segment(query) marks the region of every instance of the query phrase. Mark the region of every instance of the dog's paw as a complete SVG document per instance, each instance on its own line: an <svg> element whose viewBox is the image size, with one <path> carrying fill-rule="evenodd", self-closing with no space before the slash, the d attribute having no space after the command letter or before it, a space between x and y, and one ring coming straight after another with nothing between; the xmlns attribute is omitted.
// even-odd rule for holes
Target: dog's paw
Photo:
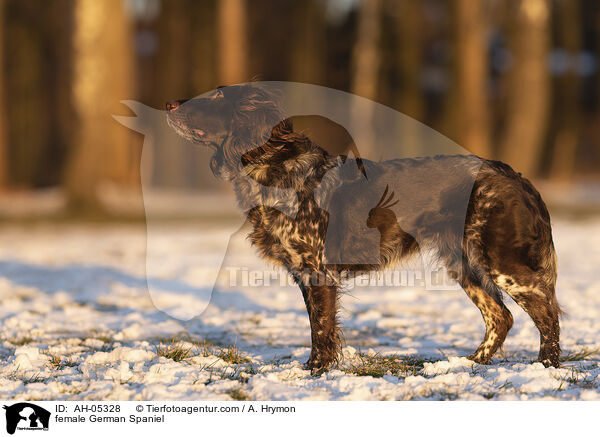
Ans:
<svg viewBox="0 0 600 437"><path fill-rule="evenodd" d="M319 367L321 368L316 368L310 369L311 371L311 376L314 377L319 377L327 371L328 369L324 367Z"/></svg>
<svg viewBox="0 0 600 437"><path fill-rule="evenodd" d="M537 361L542 363L546 368L550 367L559 368L560 366L560 362L559 358L555 356L549 357L544 357L540 356Z"/></svg>
<svg viewBox="0 0 600 437"><path fill-rule="evenodd" d="M466 358L479 364L483 364L488 365L486 364L491 364L491 358L483 355L477 352L476 352L472 354L466 357Z"/></svg>
<svg viewBox="0 0 600 437"><path fill-rule="evenodd" d="M330 369L333 365L333 360L329 362L324 362L320 360L314 359L309 359L304 368L311 371L311 376L315 376L317 377L321 375Z"/></svg>
<svg viewBox="0 0 600 437"><path fill-rule="evenodd" d="M537 361L540 362L547 368L551 367L558 368L560 367L560 364L557 362L555 363L548 359L544 359L546 360L541 360Z"/></svg>

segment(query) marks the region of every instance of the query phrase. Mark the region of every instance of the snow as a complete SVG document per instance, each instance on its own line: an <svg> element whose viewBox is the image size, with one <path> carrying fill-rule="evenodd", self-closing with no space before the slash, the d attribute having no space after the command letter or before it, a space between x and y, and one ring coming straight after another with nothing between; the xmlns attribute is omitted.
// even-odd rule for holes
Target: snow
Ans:
<svg viewBox="0 0 600 437"><path fill-rule="evenodd" d="M208 226L186 222L157 225L152 229L165 255L164 267L147 274L163 285L150 296L146 287L146 234L144 226L133 224L6 224L0 230L0 397L23 400L75 399L96 400L229 400L240 397L252 400L515 400L560 399L600 400L600 219L556 219L553 227L559 262L558 298L568 315L562 322L562 354L571 357L559 370L535 363L539 342L538 333L528 316L507 298L515 323L503 348L490 365L480 365L466 359L483 338L484 328L480 314L461 290L429 291L413 287L350 287L342 299L342 321L346 343L340 367L315 377L302 367L310 352L309 325L300 293L295 287L273 280L269 286L220 286L205 312L206 296L190 293L190 284L206 285L206 270L190 261L200 256L217 256L223 234ZM415 372L386 372L380 377L348 373L366 356L375 359L399 355L404 360L420 360ZM240 232L225 263L268 272L273 269L258 257ZM175 336L175 343L190 355L178 362L156 353L169 346ZM223 349L235 345L246 361L236 364L224 360ZM198 316L190 321L179 320L168 314L190 314Z"/></svg>

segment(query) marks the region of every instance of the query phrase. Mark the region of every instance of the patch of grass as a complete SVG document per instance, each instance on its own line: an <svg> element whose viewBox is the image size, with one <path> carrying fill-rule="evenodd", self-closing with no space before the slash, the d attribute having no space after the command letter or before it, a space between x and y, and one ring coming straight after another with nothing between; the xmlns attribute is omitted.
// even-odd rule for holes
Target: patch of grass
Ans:
<svg viewBox="0 0 600 437"><path fill-rule="evenodd" d="M221 349L217 354L218 357L227 362L233 364L240 364L249 363L250 361L237 347L235 342L231 347Z"/></svg>
<svg viewBox="0 0 600 437"><path fill-rule="evenodd" d="M7 378L14 381L21 381L25 385L33 383L43 382L47 382L48 378L43 377L40 372L35 373L29 376L28 376L17 368L17 369L13 370L4 376Z"/></svg>
<svg viewBox="0 0 600 437"><path fill-rule="evenodd" d="M564 380L561 380L559 385L556 389L552 391L555 395L556 394L565 390L567 385Z"/></svg>
<svg viewBox="0 0 600 437"><path fill-rule="evenodd" d="M41 377L40 373L37 373L29 377L23 377L22 380L23 384L25 385L33 383L41 382L45 382L46 378Z"/></svg>
<svg viewBox="0 0 600 437"><path fill-rule="evenodd" d="M379 354L370 355L358 353L357 361L351 364L347 368L342 369L345 373L354 374L360 376L371 376L376 378L380 378L387 374L398 377L403 377L420 374L424 366L425 359L395 355L389 355L383 356Z"/></svg>
<svg viewBox="0 0 600 437"><path fill-rule="evenodd" d="M13 339L7 339L9 340L7 341L16 346L21 346L29 344L33 342L34 341L31 337L27 336L22 337Z"/></svg>
<svg viewBox="0 0 600 437"><path fill-rule="evenodd" d="M203 343L197 343L196 346L199 355L203 357L213 356L217 356L218 352L216 349L214 345L206 341L201 342Z"/></svg>
<svg viewBox="0 0 600 437"><path fill-rule="evenodd" d="M497 388L498 390L507 389L514 389L514 384L512 383L513 382L507 381L505 382Z"/></svg>
<svg viewBox="0 0 600 437"><path fill-rule="evenodd" d="M570 352L560 358L560 362L579 361L583 360L589 357L600 353L600 348L592 349L584 348L579 351Z"/></svg>
<svg viewBox="0 0 600 437"><path fill-rule="evenodd" d="M214 382L213 376L218 378L215 380L230 380L239 382L243 384L247 384L251 376L255 375L260 371L250 362L233 366L228 366L220 368L214 368L212 367L216 362L202 368L210 373L207 381L203 381L206 386Z"/></svg>
<svg viewBox="0 0 600 437"><path fill-rule="evenodd" d="M562 383L557 390L564 389L563 384L567 383L575 386L582 389L597 389L599 386L599 382L597 377L589 374L584 370L570 369L569 373L565 375L553 376Z"/></svg>
<svg viewBox="0 0 600 437"><path fill-rule="evenodd" d="M74 367L78 366L77 362L74 360L66 360L57 355L50 355L50 366L58 370L62 370L66 367Z"/></svg>
<svg viewBox="0 0 600 437"><path fill-rule="evenodd" d="M248 375L245 371L245 367L241 366L237 366L232 368L228 367L218 369L214 369L210 371L209 379L205 384L209 384L213 382L213 376L216 375L220 380L226 379L241 382L239 383L246 384L249 379Z"/></svg>
<svg viewBox="0 0 600 437"><path fill-rule="evenodd" d="M242 401L249 400L249 396L247 392L240 388L234 388L227 391L226 392L231 398L238 401Z"/></svg>
<svg viewBox="0 0 600 437"><path fill-rule="evenodd" d="M171 339L166 341L162 340L160 345L156 347L156 354L177 361L184 361L194 356L200 356L204 357L215 356L228 363L236 365L243 364L248 364L252 362L237 346L237 342L227 347L220 348L206 341L189 341L194 345L187 347L176 336Z"/></svg>
<svg viewBox="0 0 600 437"><path fill-rule="evenodd" d="M158 355L172 360L178 362L184 361L192 357L192 347L187 347L174 338L173 338L169 344L160 344L155 347L156 354Z"/></svg>

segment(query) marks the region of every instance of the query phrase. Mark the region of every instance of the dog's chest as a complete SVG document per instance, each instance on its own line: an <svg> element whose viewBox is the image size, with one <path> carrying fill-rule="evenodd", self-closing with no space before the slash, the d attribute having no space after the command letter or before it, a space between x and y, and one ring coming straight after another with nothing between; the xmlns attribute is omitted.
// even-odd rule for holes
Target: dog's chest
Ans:
<svg viewBox="0 0 600 437"><path fill-rule="evenodd" d="M264 206L260 206L254 209L248 216L253 226L253 230L250 236L252 243L257 246L262 254L273 263L296 270L320 268L322 264L324 241L324 236L327 224L327 217L316 205L314 201L306 199L300 202L295 216L288 215L275 208Z"/></svg>

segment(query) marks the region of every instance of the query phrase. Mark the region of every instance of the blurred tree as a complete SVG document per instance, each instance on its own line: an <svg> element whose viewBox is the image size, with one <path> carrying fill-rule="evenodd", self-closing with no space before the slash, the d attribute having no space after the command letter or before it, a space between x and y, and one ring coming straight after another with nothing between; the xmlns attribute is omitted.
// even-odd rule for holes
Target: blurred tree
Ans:
<svg viewBox="0 0 600 437"><path fill-rule="evenodd" d="M215 67L217 60L217 52L214 41L216 30L215 19L217 6L215 1L211 1L195 2L194 0L190 6L192 11L191 46L191 77L192 81L191 85L194 95L215 88L219 85L217 78L217 72Z"/></svg>
<svg viewBox="0 0 600 437"><path fill-rule="evenodd" d="M218 2L218 52L219 79L222 85L230 85L248 81L248 62L247 58L248 48L246 43L248 39L246 17L247 17L246 4L246 0L222 0Z"/></svg>
<svg viewBox="0 0 600 437"><path fill-rule="evenodd" d="M380 100L387 95L391 97L388 102L383 99L382 103L390 105L404 114L420 121L424 121L425 105L422 87L423 61L423 4L411 0L386 0L384 4L386 13L384 19L384 38L387 37L388 41L384 41L384 52L382 68L386 70L382 82L386 84L380 84ZM420 136L421 128L418 123L405 123L392 134L402 139L396 143L398 147L397 152L406 157L423 155L423 151Z"/></svg>
<svg viewBox="0 0 600 437"><path fill-rule="evenodd" d="M359 9L358 26L356 39L353 51L352 62L352 92L360 96L373 100L377 100L377 94L379 78L380 55L379 50L380 26L380 12L381 0L362 0Z"/></svg>
<svg viewBox="0 0 600 437"><path fill-rule="evenodd" d="M576 61L581 49L581 5L579 0L559 0L555 2L557 26L557 42L560 49L564 51L567 58L567 67L563 74L556 79L553 109L556 113L558 126L555 135L550 172L550 176L554 179L566 180L572 177L575 166L577 147L579 139L581 109L580 104L580 90L581 82L578 74Z"/></svg>
<svg viewBox="0 0 600 437"><path fill-rule="evenodd" d="M7 142L8 136L6 132L7 126L5 116L6 118L4 91L5 84L4 65L4 40L3 35L6 28L4 22L5 0L0 0L0 189L5 189L7 182L7 160L8 146Z"/></svg>
<svg viewBox="0 0 600 437"><path fill-rule="evenodd" d="M46 54L45 60L46 66L46 89L47 95L43 96L44 104L43 110L47 115L48 125L48 135L39 159L36 163L36 186L54 186L62 182L66 154L72 144L73 138L73 128L76 124L71 96L72 76L72 61L73 7L73 0L55 0L48 4L48 9L44 15L44 41L43 50Z"/></svg>
<svg viewBox="0 0 600 437"><path fill-rule="evenodd" d="M111 114L121 111L120 100L134 98L132 89L133 67L131 24L125 12L122 0L76 0L75 5L75 27L73 39L74 71L72 98L77 117L73 147L65 176L65 184L70 208L77 212L91 212L99 209L97 191L101 182L108 179L124 184L139 178L134 172L140 167L133 159L136 154L132 147L132 134L113 120Z"/></svg>
<svg viewBox="0 0 600 437"><path fill-rule="evenodd" d="M10 109L5 115L8 126L8 136L9 178L12 186L23 188L35 187L43 152L48 147L49 129L54 112L48 113L46 105L49 90L55 85L48 82L47 60L45 58L51 54L45 50L44 41L50 39L45 33L47 6L46 2L38 5L29 2L5 1L5 27L3 27L5 66L5 102L11 102ZM42 171L51 171L46 164Z"/></svg>
<svg viewBox="0 0 600 437"><path fill-rule="evenodd" d="M486 158L490 158L491 154L488 103L488 70L487 29L489 25L484 6L484 1L456 0L451 2L452 12L454 54L453 63L453 85L447 109L452 125L451 135L464 147L474 154Z"/></svg>
<svg viewBox="0 0 600 437"><path fill-rule="evenodd" d="M191 56L191 91L190 95L195 96L215 88L220 85L217 76L216 64L217 60L217 51L215 43L216 25L215 20L217 5L215 1L205 1L199 2L193 0L190 8L192 21L190 49ZM189 151L192 155L186 161L189 184L195 187L200 187L204 189L212 189L224 183L207 170L208 155L212 155L212 151L206 148L202 149L191 147Z"/></svg>
<svg viewBox="0 0 600 437"><path fill-rule="evenodd" d="M347 91L352 89L352 79L353 73L349 67L352 65L353 44L350 43L356 39L357 27L356 23L358 14L355 8L343 13L331 11L333 3L327 2L328 14L326 32L327 45L326 46L326 69L325 67L326 80L325 85L334 88Z"/></svg>
<svg viewBox="0 0 600 437"><path fill-rule="evenodd" d="M159 43L158 50L154 62L156 66L156 78L152 85L159 84L158 90L152 90L152 96L159 108L163 109L166 101L183 98L193 98L219 85L216 68L215 30L216 2L210 1L199 2L192 0L174 0L164 3L156 25ZM188 147L157 147L153 149L155 154L154 163L153 183L155 187L178 189L192 189L214 187L217 179L206 168L206 149L195 147L190 142ZM156 137L156 141L169 141L169 138Z"/></svg>
<svg viewBox="0 0 600 437"><path fill-rule="evenodd" d="M396 106L400 111L411 117L422 120L424 115L424 106L423 95L421 91L421 75L423 71L423 56L421 28L422 24L422 5L412 0L388 1L388 8L394 16L397 26L397 55L399 66L399 85L395 94Z"/></svg>
<svg viewBox="0 0 600 437"><path fill-rule="evenodd" d="M292 81L316 84L321 84L324 78L326 63L325 55L326 51L326 28L325 5L322 0L299 1L297 0L293 2L294 14L293 13L294 20L293 25L295 30L291 34L293 38L292 49L291 73L289 79Z"/></svg>
<svg viewBox="0 0 600 437"><path fill-rule="evenodd" d="M500 158L528 177L537 176L546 132L550 102L550 81L547 67L547 63L550 41L550 13L548 0L509 0L507 9L508 23L508 42L513 56L511 68L507 76L506 115L505 126L500 139Z"/></svg>
<svg viewBox="0 0 600 437"><path fill-rule="evenodd" d="M192 17L190 13L190 8L194 2L190 0L173 0L163 3L158 23L158 30L159 46L156 60L158 91L154 93L159 96L160 109L164 109L165 102L170 100L195 97L194 91L190 85L192 78L190 74L191 64L195 54L191 53ZM155 167L154 183L162 187L185 187L187 180L186 166L189 157L185 155L186 149L171 149L167 147L157 147L152 150L158 155L154 157ZM162 138L155 138L159 142L167 141ZM180 150L182 153L174 153L174 150Z"/></svg>
<svg viewBox="0 0 600 437"><path fill-rule="evenodd" d="M38 3L13 0L3 0L5 19L3 29L4 71L4 102L11 102L9 108L5 107L6 135L7 183L13 187L33 188L57 185L62 181L62 167L67 146L71 140L70 129L73 117L70 99L71 76L70 57L71 18L72 2L68 0Z"/></svg>
<svg viewBox="0 0 600 437"><path fill-rule="evenodd" d="M295 33L300 30L294 26L301 18L294 15L299 12L293 0L275 2L271 0L253 0L249 5L244 21L246 29L245 34L247 35L245 60L247 75L243 80L289 80L291 76L292 58L296 41L300 36ZM218 84L223 84L221 79Z"/></svg>
<svg viewBox="0 0 600 437"><path fill-rule="evenodd" d="M351 93L375 101L377 100L377 91L379 87L379 69L381 60L379 51L381 14L381 0L361 0L359 7L356 39L352 54L352 76ZM376 138L372 123L372 107L356 100L351 110L352 129L361 136L357 143L360 152L366 157L372 159L380 159L376 156L369 156L369 152L374 151Z"/></svg>

